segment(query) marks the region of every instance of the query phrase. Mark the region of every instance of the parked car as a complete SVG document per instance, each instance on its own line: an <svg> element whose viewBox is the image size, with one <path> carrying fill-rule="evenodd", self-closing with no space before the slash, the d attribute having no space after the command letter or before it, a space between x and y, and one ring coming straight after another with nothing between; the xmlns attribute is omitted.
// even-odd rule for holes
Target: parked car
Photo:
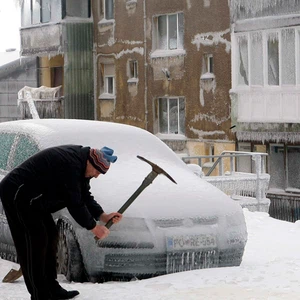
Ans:
<svg viewBox="0 0 300 300"><path fill-rule="evenodd" d="M150 165L136 157L139 155L158 165L174 178L177 184L170 181L167 177L160 175L148 186L125 212L122 221L110 228L110 235L104 240L96 242L92 233L79 226L65 209L54 214L59 231L58 270L70 281L102 281L116 279L144 278L181 271L214 267L237 266L241 263L247 238L246 226L242 208L228 196L196 175L188 167L170 148L154 135L140 128L115 123L81 120L37 119L6 122L0 123L0 180L11 170L33 154L45 148L63 144L79 144L96 148L107 146L113 148L118 159L106 175L91 180L92 192L105 211L117 211L136 190L151 170ZM0 253L2 258L14 261L17 259L7 222L1 204L0 209Z"/></svg>

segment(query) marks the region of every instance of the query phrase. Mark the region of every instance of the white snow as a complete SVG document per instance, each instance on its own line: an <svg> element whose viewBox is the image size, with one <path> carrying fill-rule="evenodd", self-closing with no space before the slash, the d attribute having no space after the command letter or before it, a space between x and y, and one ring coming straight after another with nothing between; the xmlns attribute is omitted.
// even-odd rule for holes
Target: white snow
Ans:
<svg viewBox="0 0 300 300"><path fill-rule="evenodd" d="M129 300L172 300L185 299L194 300L198 299L213 300L263 300L300 299L300 222L292 223L277 220L270 217L267 213L251 212L244 210L249 235L245 253L240 267L233 267L197 270L156 277L151 279L127 282L110 282L102 284L82 283L68 283L61 274L58 279L65 289L77 289L81 293L75 300L112 300L116 299ZM26 290L23 277L14 283L0 283L0 300L29 300L29 295ZM19 268L16 264L0 259L0 280L12 267Z"/></svg>
<svg viewBox="0 0 300 300"><path fill-rule="evenodd" d="M118 59L124 55L126 54L137 53L141 55L144 55L144 48L140 47L134 47L136 48L123 50L121 52L115 55L116 59Z"/></svg>
<svg viewBox="0 0 300 300"><path fill-rule="evenodd" d="M208 46L217 45L220 43L226 44L224 45L226 46L225 50L228 54L231 48L231 42L224 38L224 35L230 33L230 29L226 29L226 30L218 32L211 32L203 33L195 35L194 39L192 40L192 44L195 44L197 47L198 52L200 49L200 45Z"/></svg>

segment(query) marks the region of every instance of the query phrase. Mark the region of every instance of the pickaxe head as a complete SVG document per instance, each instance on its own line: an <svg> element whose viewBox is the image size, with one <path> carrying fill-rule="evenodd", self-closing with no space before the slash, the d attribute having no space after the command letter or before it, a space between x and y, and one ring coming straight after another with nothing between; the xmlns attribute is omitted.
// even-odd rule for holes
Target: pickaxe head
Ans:
<svg viewBox="0 0 300 300"><path fill-rule="evenodd" d="M162 174L166 176L168 178L174 183L177 184L175 180L165 171L162 168L148 160L141 156L137 155L138 158L146 162L151 165L153 173L154 172L158 174L156 175Z"/></svg>

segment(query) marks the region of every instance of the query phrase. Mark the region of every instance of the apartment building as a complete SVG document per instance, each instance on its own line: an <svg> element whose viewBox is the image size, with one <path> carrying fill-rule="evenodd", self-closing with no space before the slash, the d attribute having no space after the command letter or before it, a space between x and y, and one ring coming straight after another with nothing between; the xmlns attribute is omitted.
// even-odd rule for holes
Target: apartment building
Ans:
<svg viewBox="0 0 300 300"><path fill-rule="evenodd" d="M145 129L155 134L175 151L184 155L217 154L226 149L232 150L235 146L234 135L231 130L230 110L231 64L230 17L228 1L194 0L183 1L179 0L99 0L91 2L94 25L95 104L97 113L97 119L134 125Z"/></svg>
<svg viewBox="0 0 300 300"><path fill-rule="evenodd" d="M39 60L38 72L39 84L50 87L54 87L62 85L62 91L64 98L64 114L66 118L87 119L94 119L95 115L93 95L94 86L93 81L93 21L91 17L91 0L25 0L21 2L21 27L20 31L21 45L21 56L36 56Z"/></svg>
<svg viewBox="0 0 300 300"><path fill-rule="evenodd" d="M239 150L246 150L268 152L268 171L271 176L268 198L285 200L286 206L295 206L293 200L299 199L300 185L300 170L298 166L298 160L300 156L300 57L299 45L300 29L300 1L296 0L261 1L257 0L232 0L230 4L232 28L232 88L231 92L232 102L232 126L234 126ZM250 162L247 168L251 168Z"/></svg>

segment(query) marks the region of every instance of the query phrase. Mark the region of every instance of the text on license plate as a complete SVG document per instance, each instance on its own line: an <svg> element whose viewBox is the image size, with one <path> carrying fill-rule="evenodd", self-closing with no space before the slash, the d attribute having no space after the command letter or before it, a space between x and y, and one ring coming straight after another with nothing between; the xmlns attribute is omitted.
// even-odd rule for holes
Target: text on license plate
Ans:
<svg viewBox="0 0 300 300"><path fill-rule="evenodd" d="M216 247L217 243L215 235L211 234L200 234L196 235L187 235L171 236L167 237L167 250L178 250L195 249L212 248Z"/></svg>

